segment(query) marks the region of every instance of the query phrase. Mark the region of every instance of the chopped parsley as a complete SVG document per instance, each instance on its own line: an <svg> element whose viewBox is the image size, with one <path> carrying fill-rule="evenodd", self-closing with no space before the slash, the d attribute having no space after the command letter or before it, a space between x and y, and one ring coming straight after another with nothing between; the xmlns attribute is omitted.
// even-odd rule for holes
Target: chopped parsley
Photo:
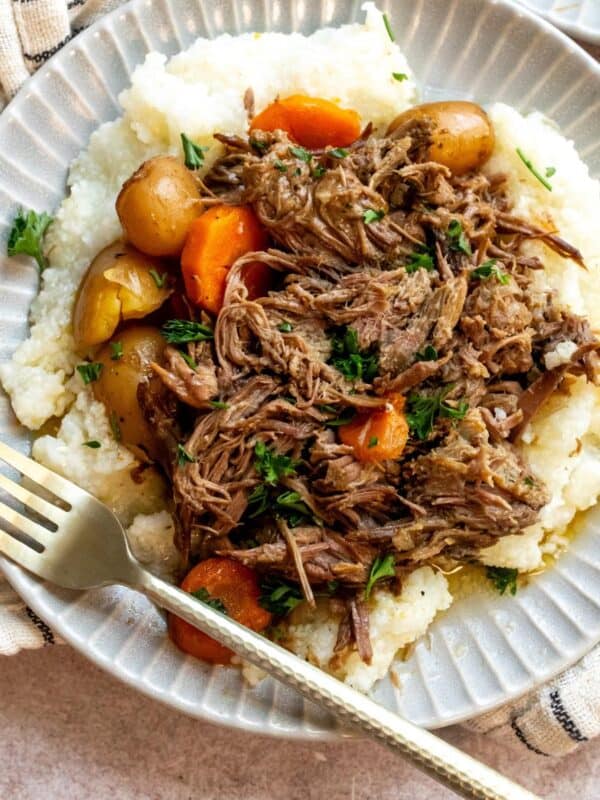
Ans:
<svg viewBox="0 0 600 800"><path fill-rule="evenodd" d="M122 438L122 434L117 413L114 411L112 411L109 416L109 422L113 436L115 441L120 442Z"/></svg>
<svg viewBox="0 0 600 800"><path fill-rule="evenodd" d="M428 271L432 271L435 267L434 254L432 249L426 245L420 245L417 249L410 254L408 262L405 267L407 273L413 273L422 268Z"/></svg>
<svg viewBox="0 0 600 800"><path fill-rule="evenodd" d="M123 347L121 341L115 342L110 342L111 357L110 355L111 360L116 361L120 360L123 356Z"/></svg>
<svg viewBox="0 0 600 800"><path fill-rule="evenodd" d="M221 410L225 410L229 408L230 407L228 403L223 401L211 400L210 405L215 409Z"/></svg>
<svg viewBox="0 0 600 800"><path fill-rule="evenodd" d="M293 327L291 323L287 321L285 321L278 325L278 330L282 332L283 333L289 333L293 331Z"/></svg>
<svg viewBox="0 0 600 800"><path fill-rule="evenodd" d="M168 273L166 272L162 273L162 275L158 273L155 269L150 269L149 272L150 275L159 289L164 288L166 281L168 277Z"/></svg>
<svg viewBox="0 0 600 800"><path fill-rule="evenodd" d="M552 186L548 180L536 169L531 161L523 152L520 148L516 148L517 154L523 163L527 168L542 184L547 190L552 191Z"/></svg>
<svg viewBox="0 0 600 800"><path fill-rule="evenodd" d="M327 171L325 167L320 164L316 164L313 169L312 172L313 177L318 178L322 177L326 172Z"/></svg>
<svg viewBox="0 0 600 800"><path fill-rule="evenodd" d="M197 370L198 366L197 362L189 354L184 351L179 351L181 356L189 368L195 372Z"/></svg>
<svg viewBox="0 0 600 800"><path fill-rule="evenodd" d="M381 16L383 16L383 22L389 37L392 42L396 41L395 40L395 36L391 27L391 25L388 17L386 13L385 13Z"/></svg>
<svg viewBox="0 0 600 800"><path fill-rule="evenodd" d="M371 224L376 221L380 221L385 215L385 211L382 210L366 209L363 213L362 217L365 224Z"/></svg>
<svg viewBox="0 0 600 800"><path fill-rule="evenodd" d="M426 345L424 349L416 354L416 361L432 361L437 360L438 356L438 351L434 346L430 345Z"/></svg>
<svg viewBox="0 0 600 800"><path fill-rule="evenodd" d="M302 147L298 146L289 146L289 153L293 156L306 163L310 163L313 157L311 153L306 149Z"/></svg>
<svg viewBox="0 0 600 800"><path fill-rule="evenodd" d="M527 476L524 478L524 482L528 487L532 488L535 486L535 482L533 478L531 476Z"/></svg>
<svg viewBox="0 0 600 800"><path fill-rule="evenodd" d="M296 475L299 462L294 460L288 456L281 455L261 441L255 444L255 457L254 466L256 471L265 483L271 485L275 485L281 478Z"/></svg>
<svg viewBox="0 0 600 800"><path fill-rule="evenodd" d="M347 327L336 331L331 338L332 348L332 354L329 362L345 376L350 381L358 381L371 382L378 375L378 355L372 351L360 351L358 343L358 335L355 329Z"/></svg>
<svg viewBox="0 0 600 800"><path fill-rule="evenodd" d="M180 134L184 156L185 166L191 170L196 170L200 168L204 165L204 151L210 148L198 145L188 138L184 132Z"/></svg>
<svg viewBox="0 0 600 800"><path fill-rule="evenodd" d="M183 467L187 463L196 463L196 458L188 453L184 446L180 443L178 443L177 448L177 463L179 467Z"/></svg>
<svg viewBox="0 0 600 800"><path fill-rule="evenodd" d="M507 592L514 596L517 591L517 586L518 570L513 568L497 567L488 566L486 569L486 576L493 584L501 596Z"/></svg>
<svg viewBox="0 0 600 800"><path fill-rule="evenodd" d="M365 589L364 595L365 599L369 598L375 583L384 578L395 576L395 559L393 554L388 554L384 556L377 556L373 562Z"/></svg>
<svg viewBox="0 0 600 800"><path fill-rule="evenodd" d="M288 166L281 161L277 159L274 163L274 168L283 173L287 172Z"/></svg>
<svg viewBox="0 0 600 800"><path fill-rule="evenodd" d="M327 151L327 155L331 156L338 159L343 159L347 157L350 152L346 149L341 147L337 147Z"/></svg>
<svg viewBox="0 0 600 800"><path fill-rule="evenodd" d="M352 407L346 407L334 418L325 421L324 426L333 428L340 427L348 424L353 420L356 415L356 410ZM337 413L337 411L334 407L331 411L324 411L324 413ZM324 406L319 409L323 410Z"/></svg>
<svg viewBox="0 0 600 800"><path fill-rule="evenodd" d="M103 368L103 364L98 362L92 362L83 364L77 366L77 370L81 377L85 385L87 385L97 380L98 380Z"/></svg>
<svg viewBox="0 0 600 800"><path fill-rule="evenodd" d="M545 173L545 177L548 178L553 176L556 172L556 168L552 166L546 168Z"/></svg>
<svg viewBox="0 0 600 800"><path fill-rule="evenodd" d="M290 613L303 599L300 587L285 580L274 576L265 576L261 582L260 589L259 603L261 607L278 617L283 617Z"/></svg>
<svg viewBox="0 0 600 800"><path fill-rule="evenodd" d="M284 517L291 527L295 527L300 524L313 519L313 515L310 509L305 502L301 500L301 495L295 491L286 491L275 497L275 515Z"/></svg>
<svg viewBox="0 0 600 800"><path fill-rule="evenodd" d="M396 72L392 72L392 76L396 81L401 82L408 80L408 75L404 73Z"/></svg>
<svg viewBox="0 0 600 800"><path fill-rule="evenodd" d="M215 597L211 596L205 587L200 587L199 589L192 592L190 594L197 599L213 609L227 615L227 611L225 606L221 600Z"/></svg>
<svg viewBox="0 0 600 800"><path fill-rule="evenodd" d="M97 449L101 447L101 443L99 441L95 440L89 440L91 441L84 442L83 445L91 449Z"/></svg>
<svg viewBox="0 0 600 800"><path fill-rule="evenodd" d="M253 148L259 152L264 152L267 148L267 143L256 139L252 137L249 141L252 148Z"/></svg>
<svg viewBox="0 0 600 800"><path fill-rule="evenodd" d="M166 322L161 329L161 334L169 344L180 344L205 341L214 339L214 331L208 326L194 321L177 319L173 319Z"/></svg>
<svg viewBox="0 0 600 800"><path fill-rule="evenodd" d="M510 277L504 270L497 266L497 259L489 259L471 272L469 277L482 280L484 279L495 278L500 284L505 285L509 283Z"/></svg>
<svg viewBox="0 0 600 800"><path fill-rule="evenodd" d="M467 402L463 400L458 403L456 407L448 404L445 398L453 386L450 385L431 395L410 394L408 401L408 409L406 417L410 430L421 440L426 439L433 429L435 421L438 417L458 419L463 419L468 410L469 406Z"/></svg>
<svg viewBox="0 0 600 800"><path fill-rule="evenodd" d="M8 238L7 249L7 256L14 256L20 254L31 256L36 260L40 273L49 265L43 251L43 238L49 226L53 221L52 217L43 211L40 215L32 210L26 212L20 208L15 218Z"/></svg>
<svg viewBox="0 0 600 800"><path fill-rule="evenodd" d="M450 249L452 250L461 252L467 255L472 255L472 252L470 244L464 232L460 221L455 219L450 222L447 233L449 242Z"/></svg>
<svg viewBox="0 0 600 800"><path fill-rule="evenodd" d="M379 440L377 436L373 436L369 439L368 446L369 449L375 447L379 444Z"/></svg>

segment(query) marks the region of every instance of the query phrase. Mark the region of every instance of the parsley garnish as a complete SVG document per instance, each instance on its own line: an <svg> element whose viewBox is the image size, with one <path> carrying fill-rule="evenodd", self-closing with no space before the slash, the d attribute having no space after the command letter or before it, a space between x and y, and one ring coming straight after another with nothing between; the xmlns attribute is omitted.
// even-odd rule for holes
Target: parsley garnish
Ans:
<svg viewBox="0 0 600 800"><path fill-rule="evenodd" d="M437 360L438 356L438 352L435 347L431 345L427 345L424 349L416 354L416 361L432 361Z"/></svg>
<svg viewBox="0 0 600 800"><path fill-rule="evenodd" d="M202 146L196 144L187 137L185 133L180 133L183 150L185 163L186 167L191 170L196 170L200 168L204 165L204 151L210 148Z"/></svg>
<svg viewBox="0 0 600 800"><path fill-rule="evenodd" d="M551 166L546 168L545 173L545 177L549 178L553 176L556 172L556 168Z"/></svg>
<svg viewBox="0 0 600 800"><path fill-rule="evenodd" d="M278 160L277 159L274 163L274 167L279 171L283 173L287 172L288 167L282 161Z"/></svg>
<svg viewBox="0 0 600 800"><path fill-rule="evenodd" d="M340 427L348 424L353 420L356 415L356 410L352 407L346 407L338 416L332 419L325 421L324 426L333 428ZM328 408L324 413L336 413L336 409L334 407L330 412ZM322 410L326 407L321 407L320 410Z"/></svg>
<svg viewBox="0 0 600 800"><path fill-rule="evenodd" d="M404 73L394 72L392 72L392 75L395 80L399 82L404 82L402 81L408 80L408 75Z"/></svg>
<svg viewBox="0 0 600 800"><path fill-rule="evenodd" d="M298 146L290 146L289 149L290 154L295 157L308 164L312 159L312 154L306 149L302 147Z"/></svg>
<svg viewBox="0 0 600 800"><path fill-rule="evenodd" d="M299 463L288 456L278 454L277 452L270 448L263 442L260 441L255 444L255 457L254 466L256 471L266 484L272 485L276 484L281 478L296 475Z"/></svg>
<svg viewBox="0 0 600 800"><path fill-rule="evenodd" d="M303 599L299 586L274 576L265 576L261 582L260 589L259 603L261 607L278 617L285 616L293 610Z"/></svg>
<svg viewBox="0 0 600 800"><path fill-rule="evenodd" d="M123 355L123 349L122 344L119 340L118 342L110 342L111 357L110 355L111 360L116 361L121 359Z"/></svg>
<svg viewBox="0 0 600 800"><path fill-rule="evenodd" d="M534 167L530 159L524 154L520 148L516 148L516 152L521 160L527 168L542 184L547 190L552 191L552 187L548 180Z"/></svg>
<svg viewBox="0 0 600 800"><path fill-rule="evenodd" d="M122 435L118 416L116 412L112 411L109 416L109 422L113 436L115 441L120 442L122 438Z"/></svg>
<svg viewBox="0 0 600 800"><path fill-rule="evenodd" d="M259 152L264 152L267 148L267 143L253 138L249 140L250 145Z"/></svg>
<svg viewBox="0 0 600 800"><path fill-rule="evenodd" d="M535 486L535 482L533 478L527 475L524 479L525 486L526 485L531 488Z"/></svg>
<svg viewBox="0 0 600 800"><path fill-rule="evenodd" d="M209 326L193 321L177 319L173 319L166 322L161 329L161 334L169 344L179 344L211 340L215 337L213 331Z"/></svg>
<svg viewBox="0 0 600 800"><path fill-rule="evenodd" d="M188 453L184 446L180 443L178 443L177 448L177 463L179 467L183 466L187 463L196 463L196 458Z"/></svg>
<svg viewBox="0 0 600 800"><path fill-rule="evenodd" d="M83 445L91 449L97 449L101 447L101 443L99 441L95 440L89 440L91 441L84 442Z"/></svg>
<svg viewBox="0 0 600 800"><path fill-rule="evenodd" d="M161 275L154 269L150 269L149 273L153 279L158 289L164 288L168 275L167 271Z"/></svg>
<svg viewBox="0 0 600 800"><path fill-rule="evenodd" d="M470 244L464 232L460 221L455 219L450 222L447 233L448 235L450 249L461 252L467 255L472 255L472 252Z"/></svg>
<svg viewBox="0 0 600 800"><path fill-rule="evenodd" d="M227 611L225 606L221 600L210 595L208 591L205 587L200 587L199 589L190 593L195 598L209 606L213 609L222 613L227 614Z"/></svg>
<svg viewBox="0 0 600 800"><path fill-rule="evenodd" d="M396 41L395 40L395 36L391 27L391 25L388 17L386 13L385 13L381 16L383 16L383 22L389 37L392 42Z"/></svg>
<svg viewBox="0 0 600 800"><path fill-rule="evenodd" d="M40 273L49 265L43 251L43 239L49 225L53 222L53 218L45 212L38 214L31 209L26 213L21 208L15 217L9 236L7 246L7 256L13 256L23 253L36 259Z"/></svg>
<svg viewBox="0 0 600 800"><path fill-rule="evenodd" d="M181 356L189 368L195 372L197 370L198 366L197 362L187 353L183 351L179 351Z"/></svg>
<svg viewBox="0 0 600 800"><path fill-rule="evenodd" d="M378 437L377 436L373 436L369 439L368 446L369 449L374 447L378 445L379 441Z"/></svg>
<svg viewBox="0 0 600 800"><path fill-rule="evenodd" d="M488 566L486 569L486 576L493 584L496 590L503 596L507 590L513 597L517 591L517 584L518 570L513 568L497 567Z"/></svg>
<svg viewBox="0 0 600 800"><path fill-rule="evenodd" d="M366 209L363 213L362 217L365 224L370 224L376 221L380 221L385 215L385 211L382 210Z"/></svg>
<svg viewBox="0 0 600 800"><path fill-rule="evenodd" d="M349 153L347 149L341 147L337 147L327 151L327 155L331 156L338 159L343 159L347 157Z"/></svg>
<svg viewBox="0 0 600 800"><path fill-rule="evenodd" d="M377 556L372 564L367 584L365 588L364 595L365 599L369 598L374 585L378 581L386 577L395 577L395 559L393 554L389 554L384 556Z"/></svg>
<svg viewBox="0 0 600 800"><path fill-rule="evenodd" d="M422 268L428 271L434 270L435 266L434 257L432 249L426 245L422 245L410 254L408 263L405 265L406 273L413 273Z"/></svg>
<svg viewBox="0 0 600 800"><path fill-rule="evenodd" d="M331 338L332 346L332 354L329 362L344 375L349 381L360 381L371 382L378 373L378 357L376 353L371 351L360 351L358 344L358 335L355 329L347 327L336 332Z"/></svg>
<svg viewBox="0 0 600 800"><path fill-rule="evenodd" d="M327 171L325 167L320 164L316 164L313 169L312 172L313 177L318 178L322 177L326 172Z"/></svg>
<svg viewBox="0 0 600 800"><path fill-rule="evenodd" d="M212 400L211 399L210 404L213 408L221 410L225 410L229 408L230 407L228 403L223 401Z"/></svg>
<svg viewBox="0 0 600 800"><path fill-rule="evenodd" d="M276 515L283 516L291 527L295 527L300 524L312 518L312 512L305 502L301 500L301 495L295 491L286 491L275 497Z"/></svg>
<svg viewBox="0 0 600 800"><path fill-rule="evenodd" d="M98 380L103 368L103 364L98 362L81 364L76 367L85 385L87 385L97 380Z"/></svg>
<svg viewBox="0 0 600 800"><path fill-rule="evenodd" d="M444 401L452 386L450 385L431 395L410 394L408 401L408 411L406 418L411 431L421 440L427 439L432 430L437 417L460 419L464 418L470 405L462 399L455 408Z"/></svg>
<svg viewBox="0 0 600 800"><path fill-rule="evenodd" d="M479 266L470 273L470 278L481 279L488 279L492 277L496 279L500 283L504 285L508 284L510 279L509 275L506 272L496 265L497 259L490 259Z"/></svg>
<svg viewBox="0 0 600 800"><path fill-rule="evenodd" d="M288 333L293 331L293 327L291 323L287 321L285 321L278 325L278 330L284 333Z"/></svg>

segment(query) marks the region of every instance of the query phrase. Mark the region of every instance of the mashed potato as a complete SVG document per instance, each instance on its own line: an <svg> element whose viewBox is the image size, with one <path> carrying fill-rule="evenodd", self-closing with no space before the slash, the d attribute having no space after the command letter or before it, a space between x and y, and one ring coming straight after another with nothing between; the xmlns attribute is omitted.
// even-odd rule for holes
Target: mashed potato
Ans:
<svg viewBox="0 0 600 800"><path fill-rule="evenodd" d="M180 132L209 147L205 161L208 167L221 152L211 135L217 130L241 135L246 129L243 92L251 86L259 110L275 98L299 92L324 97L359 111L363 120L381 128L418 99L415 83L405 58L386 33L381 13L368 3L365 23L321 30L309 37L268 33L197 41L191 48L169 60L153 52L134 73L131 87L122 93L123 117L102 126L91 138L88 148L74 161L69 177L69 195L63 202L47 237L51 267L44 272L40 294L32 305L30 337L20 346L9 363L0 365L0 378L22 423L34 431L53 418L61 418L57 433L37 438L33 452L38 461L75 480L113 507L128 526L136 555L165 575L178 563L172 540L173 525L165 508L165 486L153 469L131 476L137 465L131 453L113 440L105 411L74 370L79 361L71 333L71 309L79 282L93 255L121 234L113 203L122 183L146 159L159 153L180 154ZM600 244L594 222L600 218L600 191L573 147L539 113L526 116L498 103L490 111L496 133L496 148L487 170L506 172L517 213L557 230L582 251L590 271L586 272L536 242L529 248L542 256L547 269L538 275L539 288L553 286L562 302L574 312L587 315L595 329L600 329ZM593 505L600 493L600 391L581 379L572 382L568 393L553 398L526 431L523 448L535 476L545 481L553 497L536 524L521 537L508 536L484 554L485 563L528 570L539 567L544 553L556 551L575 512ZM410 575L399 598L384 590L374 592L370 605L374 660L368 667L353 653L342 663L332 661L337 625L322 609L308 618L293 618L285 636L295 651L366 691L387 672L397 650L423 635L436 615L453 601L445 577L426 566ZM541 185L518 158L517 146L542 170L553 166L552 193ZM568 360L571 354L568 341L547 356L549 368ZM92 438L102 443L97 450L82 446ZM409 76L402 82L393 79L393 72Z"/></svg>

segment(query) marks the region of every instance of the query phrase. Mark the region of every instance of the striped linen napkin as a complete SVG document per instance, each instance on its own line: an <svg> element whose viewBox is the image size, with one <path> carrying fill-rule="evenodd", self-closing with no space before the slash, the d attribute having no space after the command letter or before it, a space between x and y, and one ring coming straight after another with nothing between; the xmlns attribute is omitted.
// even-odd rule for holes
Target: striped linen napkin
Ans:
<svg viewBox="0 0 600 800"><path fill-rule="evenodd" d="M600 645L573 667L541 688L510 704L472 720L466 726L475 731L502 737L504 741L511 740L541 756L558 756L566 754L600 733ZM28 76L81 30L108 11L119 5L123 0L0 0L0 109L10 100ZM26 607L5 581L0 576L0 655L12 655L23 649L38 648L60 642L46 624L30 609Z"/></svg>

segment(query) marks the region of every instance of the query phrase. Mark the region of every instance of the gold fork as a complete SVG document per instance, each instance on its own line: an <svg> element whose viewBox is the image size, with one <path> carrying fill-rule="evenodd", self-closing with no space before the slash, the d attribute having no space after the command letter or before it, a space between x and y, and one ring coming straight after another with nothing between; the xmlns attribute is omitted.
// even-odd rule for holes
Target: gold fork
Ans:
<svg viewBox="0 0 600 800"><path fill-rule="evenodd" d="M20 502L27 514L0 501L0 520L9 524L0 529L0 552L29 571L59 586L81 590L112 584L121 584L143 592L160 606L183 618L237 653L350 724L402 754L416 766L463 797L481 800L536 800L533 794L429 732L407 721L283 648L246 628L144 569L131 554L122 526L110 509L81 488L0 442L0 459L37 485L41 490L26 488L0 472L0 490Z"/></svg>

